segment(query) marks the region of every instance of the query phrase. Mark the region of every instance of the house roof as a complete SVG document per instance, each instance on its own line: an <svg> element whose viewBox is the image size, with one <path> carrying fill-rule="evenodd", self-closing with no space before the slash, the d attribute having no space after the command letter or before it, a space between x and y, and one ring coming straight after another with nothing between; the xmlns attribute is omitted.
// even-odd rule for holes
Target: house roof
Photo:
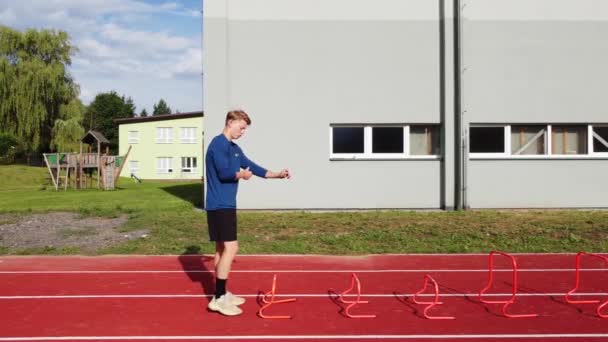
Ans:
<svg viewBox="0 0 608 342"><path fill-rule="evenodd" d="M89 130L81 140L83 142L90 145L96 142L98 142L105 145L106 144L110 144L110 143L106 137L101 133L93 130Z"/></svg>
<svg viewBox="0 0 608 342"><path fill-rule="evenodd" d="M198 117L204 117L204 111L197 111L195 112L191 112L171 114L160 115L143 117L138 117L126 118L114 119L113 121L119 125L121 124L134 123L156 121L171 120Z"/></svg>

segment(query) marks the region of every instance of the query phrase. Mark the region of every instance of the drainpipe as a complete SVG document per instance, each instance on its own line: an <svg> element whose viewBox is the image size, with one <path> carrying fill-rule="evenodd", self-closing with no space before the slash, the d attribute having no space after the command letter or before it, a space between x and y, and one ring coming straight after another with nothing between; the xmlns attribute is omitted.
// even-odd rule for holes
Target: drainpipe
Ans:
<svg viewBox="0 0 608 342"><path fill-rule="evenodd" d="M454 148L455 158L455 202L455 210L462 210L466 208L465 201L465 191L466 187L465 180L465 157L466 155L462 122L462 115L463 117L461 98L462 100L462 81L461 77L462 71L462 64L461 37L462 29L461 20L462 0L454 0L453 12L454 22L454 111L455 119L454 117L455 132L454 136L455 140Z"/></svg>

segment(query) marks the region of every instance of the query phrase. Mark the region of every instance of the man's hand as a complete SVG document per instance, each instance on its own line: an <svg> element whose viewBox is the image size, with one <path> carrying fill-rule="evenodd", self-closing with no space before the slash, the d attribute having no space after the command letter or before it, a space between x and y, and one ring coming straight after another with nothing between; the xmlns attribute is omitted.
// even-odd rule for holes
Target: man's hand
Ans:
<svg viewBox="0 0 608 342"><path fill-rule="evenodd" d="M290 173L288 169L284 169L280 171L278 175L278 178L282 179L285 178L290 179L291 176Z"/></svg>
<svg viewBox="0 0 608 342"><path fill-rule="evenodd" d="M252 176L254 174L250 171L249 167L245 169L241 169L238 173L237 171L236 177L237 181L239 179L249 180Z"/></svg>
<svg viewBox="0 0 608 342"><path fill-rule="evenodd" d="M282 179L287 178L287 179L291 178L291 175L288 169L284 169L279 172L267 171L265 178L277 178Z"/></svg>

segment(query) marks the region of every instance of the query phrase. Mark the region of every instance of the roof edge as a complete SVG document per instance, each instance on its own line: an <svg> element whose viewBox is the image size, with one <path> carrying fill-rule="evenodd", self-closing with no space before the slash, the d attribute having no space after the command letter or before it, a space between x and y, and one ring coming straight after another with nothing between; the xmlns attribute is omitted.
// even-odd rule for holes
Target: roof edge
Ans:
<svg viewBox="0 0 608 342"><path fill-rule="evenodd" d="M180 119L199 117L204 117L204 111L196 111L194 112L187 112L183 113L171 114L158 115L154 116L140 117L124 118L114 119L113 122L119 124L135 123L156 121L160 121Z"/></svg>

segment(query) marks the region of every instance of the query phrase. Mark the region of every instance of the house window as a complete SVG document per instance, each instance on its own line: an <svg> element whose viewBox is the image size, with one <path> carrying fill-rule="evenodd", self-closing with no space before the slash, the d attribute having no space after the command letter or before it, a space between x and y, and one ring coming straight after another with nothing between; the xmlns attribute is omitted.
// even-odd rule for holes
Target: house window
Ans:
<svg viewBox="0 0 608 342"><path fill-rule="evenodd" d="M181 127L180 132L181 130L180 139L181 143L185 143L190 144L196 143L196 127Z"/></svg>
<svg viewBox="0 0 608 342"><path fill-rule="evenodd" d="M596 153L608 153L608 126L592 126L592 136L593 140L592 144L593 152Z"/></svg>
<svg viewBox="0 0 608 342"><path fill-rule="evenodd" d="M129 131L128 134L128 143L131 144L135 144L139 143L139 131Z"/></svg>
<svg viewBox="0 0 608 342"><path fill-rule="evenodd" d="M470 128L470 153L480 153L503 154L505 153L505 126L475 126Z"/></svg>
<svg viewBox="0 0 608 342"><path fill-rule="evenodd" d="M133 160L129 162L130 170L130 174L132 174L137 175L139 172L139 161L135 161Z"/></svg>
<svg viewBox="0 0 608 342"><path fill-rule="evenodd" d="M173 172L172 167L172 158L170 157L161 157L157 158L157 174L167 174Z"/></svg>
<svg viewBox="0 0 608 342"><path fill-rule="evenodd" d="M427 159L435 159L440 155L439 132L439 125L372 125L350 126L330 126L330 158L335 159L405 159L413 157Z"/></svg>
<svg viewBox="0 0 608 342"><path fill-rule="evenodd" d="M547 126L533 125L513 125L511 128L511 155L542 155L546 153Z"/></svg>
<svg viewBox="0 0 608 342"><path fill-rule="evenodd" d="M335 154L360 154L364 153L364 127L333 127L332 152Z"/></svg>
<svg viewBox="0 0 608 342"><path fill-rule="evenodd" d="M563 155L587 154L587 127L582 125L555 125L551 126L552 132L552 154Z"/></svg>
<svg viewBox="0 0 608 342"><path fill-rule="evenodd" d="M158 127L156 130L156 142L159 143L172 143L173 137L173 129L169 127Z"/></svg>
<svg viewBox="0 0 608 342"><path fill-rule="evenodd" d="M197 165L197 158L195 157L182 157L181 160L181 171L185 173L192 173L196 171Z"/></svg>
<svg viewBox="0 0 608 342"><path fill-rule="evenodd" d="M440 155L440 144L439 125L413 125L409 127L410 147L410 154L419 156L428 155Z"/></svg>

